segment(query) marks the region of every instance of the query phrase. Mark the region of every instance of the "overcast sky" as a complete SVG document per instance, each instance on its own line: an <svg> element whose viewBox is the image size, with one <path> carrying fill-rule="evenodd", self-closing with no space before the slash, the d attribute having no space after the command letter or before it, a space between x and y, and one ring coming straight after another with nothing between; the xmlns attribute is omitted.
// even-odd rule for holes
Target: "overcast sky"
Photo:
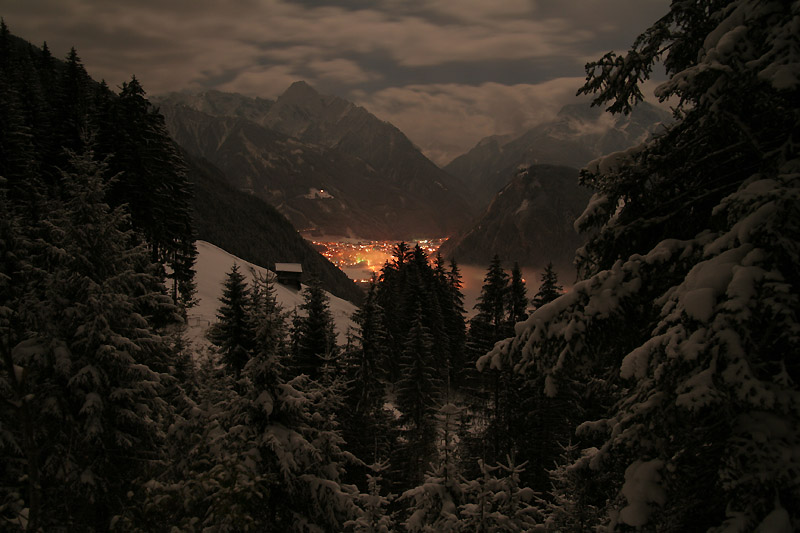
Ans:
<svg viewBox="0 0 800 533"><path fill-rule="evenodd" d="M667 11L669 0L238 0L1 0L0 13L13 33L40 46L45 40L55 56L64 57L74 45L90 75L115 87L135 74L150 95L173 91L215 89L274 99L294 81L303 79L322 92L347 98L400 128L435 161L441 164L467 150L487 135L513 133L549 118L572 97L584 80L584 64L610 50L625 51L640 33Z"/></svg>

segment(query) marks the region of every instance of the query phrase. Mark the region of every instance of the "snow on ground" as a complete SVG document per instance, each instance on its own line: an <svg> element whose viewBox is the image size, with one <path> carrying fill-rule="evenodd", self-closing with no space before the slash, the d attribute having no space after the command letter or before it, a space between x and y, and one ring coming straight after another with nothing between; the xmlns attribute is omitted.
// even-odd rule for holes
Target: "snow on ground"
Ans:
<svg viewBox="0 0 800 533"><path fill-rule="evenodd" d="M272 272L264 268L241 259L208 242L197 240L196 245L198 254L195 266L196 273L195 280L197 287L196 298L198 303L188 311L188 339L197 346L207 346L208 342L205 338L206 331L215 322L224 280L234 263L238 265L241 273L251 282L256 274L275 276ZM333 315L340 345L345 343L347 330L355 325L350 318L358 307L351 303L328 293L330 300L330 309ZM303 304L302 292L276 283L276 295L284 310L291 311Z"/></svg>

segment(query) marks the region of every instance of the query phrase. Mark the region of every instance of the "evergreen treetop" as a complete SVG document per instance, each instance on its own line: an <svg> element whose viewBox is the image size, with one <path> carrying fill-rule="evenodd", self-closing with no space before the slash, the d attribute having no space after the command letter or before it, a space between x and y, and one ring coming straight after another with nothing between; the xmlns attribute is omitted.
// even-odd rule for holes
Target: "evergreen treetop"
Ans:
<svg viewBox="0 0 800 533"><path fill-rule="evenodd" d="M222 360L230 371L238 376L249 359L255 344L255 335L253 324L248 315L248 309L250 305L250 291L238 265L234 264L226 275L220 300L220 306L217 312L217 322L209 332L209 337L213 344L219 347Z"/></svg>
<svg viewBox="0 0 800 533"><path fill-rule="evenodd" d="M509 297L508 310L509 322L512 325L525 320L528 316L527 312L528 304L527 291L519 264L515 262L512 269L511 279L509 287Z"/></svg>
<svg viewBox="0 0 800 533"><path fill-rule="evenodd" d="M338 353L334 320L329 305L329 299L318 278L314 277L310 281L303 293L304 302L300 307L302 314L298 319L298 328L295 334L297 338L297 351L293 356L292 366L298 374L304 374L313 379L318 379L321 375L321 370L325 361L336 357Z"/></svg>
<svg viewBox="0 0 800 533"><path fill-rule="evenodd" d="M558 284L558 277L553 267L552 262L549 262L541 276L541 284L538 291L532 301L533 304L536 309L558 298L563 292L563 287Z"/></svg>

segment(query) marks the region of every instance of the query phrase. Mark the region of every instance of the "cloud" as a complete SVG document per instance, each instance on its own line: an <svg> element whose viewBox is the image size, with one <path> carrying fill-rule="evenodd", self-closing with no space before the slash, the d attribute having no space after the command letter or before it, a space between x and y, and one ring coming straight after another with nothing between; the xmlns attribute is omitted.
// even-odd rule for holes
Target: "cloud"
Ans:
<svg viewBox="0 0 800 533"><path fill-rule="evenodd" d="M379 54L389 59L383 66L386 70L442 65L447 63L538 58L568 63L594 34L594 30L581 29L562 17L551 15L533 17L533 4L525 0L501 0L492 3L479 0L437 0L419 3L416 10L403 9L404 2L377 2L368 8L354 10L335 6L313 6L281 0L248 1L222 4L208 0L117 2L94 0L44 1L36 2L12 2L5 15L14 32L38 42L45 39L58 46L61 56L74 44L92 73L116 85L133 73L150 80L154 91L178 90L194 83L207 86L238 69L244 71L257 64L280 65L299 72L310 67L324 79L346 80L325 64L343 67L354 76L352 83L377 80L378 74L363 67L361 56ZM384 80L393 77L383 72Z"/></svg>
<svg viewBox="0 0 800 533"><path fill-rule="evenodd" d="M514 17L531 17L534 9L533 3L529 0L496 0L489 2L482 0L430 0L425 4L431 11L441 13L457 19L472 21L484 21L488 19L496 19Z"/></svg>
<svg viewBox="0 0 800 533"><path fill-rule="evenodd" d="M380 118L396 125L430 158L439 164L444 164L471 148L484 137L501 134L516 134L553 118L564 104L575 101L575 90L583 83L583 78L561 78L538 84L501 85L493 82L476 85L445 84L413 85L389 88L369 94L356 92L351 95L354 101Z"/></svg>
<svg viewBox="0 0 800 533"><path fill-rule="evenodd" d="M216 0L139 0L135 2L110 2L106 0L11 0L3 5L3 15L12 32L37 44L46 40L54 54L62 58L74 44L91 75L116 87L135 74L150 94L187 89L216 89L241 92L250 96L276 97L292 82L303 78L322 91L352 97L380 117L394 123L439 163L465 151L486 135L514 132L551 116L582 83L583 63L610 49L624 50L642 30L668 9L668 0L561 0L554 2L523 0L379 0L358 2L266 0L243 0L223 3ZM516 76L503 76L500 70L514 65Z"/></svg>
<svg viewBox="0 0 800 533"><path fill-rule="evenodd" d="M335 81L344 84L358 84L381 79L380 75L376 73L366 71L353 61L341 58L329 60L315 60L310 62L308 66L316 75L319 79Z"/></svg>
<svg viewBox="0 0 800 533"><path fill-rule="evenodd" d="M247 95L265 95L272 96L281 94L294 82L303 78L291 69L291 67L282 65L276 66L263 66L257 65L238 72L234 78L216 87L219 90L226 92L234 92Z"/></svg>

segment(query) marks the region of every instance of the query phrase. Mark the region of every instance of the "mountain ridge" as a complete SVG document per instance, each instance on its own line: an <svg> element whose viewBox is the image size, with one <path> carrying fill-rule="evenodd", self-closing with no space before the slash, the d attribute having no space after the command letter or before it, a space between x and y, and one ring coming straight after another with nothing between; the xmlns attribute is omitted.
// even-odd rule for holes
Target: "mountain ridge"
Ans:
<svg viewBox="0 0 800 533"><path fill-rule="evenodd" d="M485 202L478 207L485 207L494 196L513 176L517 168L538 164L547 164L580 168L590 161L604 154L625 149L632 145L640 143L659 129L659 125L670 121L670 114L648 103L640 103L629 116L613 116L596 107L590 107L588 103L576 103L563 106L554 119L529 129L518 135L490 136L480 140L473 148L453 160L444 167L446 171L461 178L473 195Z"/></svg>
<svg viewBox="0 0 800 533"><path fill-rule="evenodd" d="M591 193L578 184L579 171L574 168L552 165L534 165L518 171L499 193L495 195L487 208L471 227L450 238L439 249L444 257L456 259L461 264L486 265L496 253L505 261L515 261L526 267L541 269L552 261L560 271L571 270L575 250L583 244L584 239L574 231L573 221L582 213Z"/></svg>
<svg viewBox="0 0 800 533"><path fill-rule="evenodd" d="M398 128L370 114L367 110L336 96L322 95L305 82L296 82L274 101L254 99L233 93L208 92L196 95L173 93L156 99L167 121L168 128L178 142L195 155L204 157L218 166L231 178L234 186L260 196L276 207L300 229L321 234L380 239L408 239L418 236L435 237L453 234L469 222L474 210L464 193L465 187L461 181L442 170L424 156ZM320 189L328 194L315 195Z"/></svg>

